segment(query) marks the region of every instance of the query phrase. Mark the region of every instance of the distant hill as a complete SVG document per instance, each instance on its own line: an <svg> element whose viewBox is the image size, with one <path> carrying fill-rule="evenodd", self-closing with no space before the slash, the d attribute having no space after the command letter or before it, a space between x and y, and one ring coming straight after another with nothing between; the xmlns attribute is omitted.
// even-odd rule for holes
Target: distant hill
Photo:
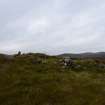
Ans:
<svg viewBox="0 0 105 105"><path fill-rule="evenodd" d="M4 54L0 54L0 58L5 58L9 59L13 58L14 55L10 55Z"/></svg>
<svg viewBox="0 0 105 105"><path fill-rule="evenodd" d="M8 60L13 60L13 59L18 57L23 58L31 58L29 57L34 58L47 58L51 56L45 54L39 53L25 53L27 54L23 54L17 55L19 54L10 55L4 54L0 54L0 60L5 60L3 61Z"/></svg>
<svg viewBox="0 0 105 105"><path fill-rule="evenodd" d="M90 51L89 53L86 52L86 53L78 53L78 54L73 54L73 53L64 53L64 54L57 55L56 57L70 57L75 59L99 58L99 59L105 59L105 52L96 52L96 53L91 53ZM54 56L47 55L42 53L27 53L27 54L23 54L19 56L24 57L25 56L25 57L31 56L31 57L40 57L41 58L53 57ZM13 59L15 57L15 55L6 55L6 54L0 54L0 59L7 59L7 60L10 60ZM54 57L55 57L55 56Z"/></svg>
<svg viewBox="0 0 105 105"><path fill-rule="evenodd" d="M70 57L76 59L81 59L90 58L94 58L105 59L105 52L101 52L93 53L89 52L91 53L81 53L77 54L67 53L59 55L57 56L62 57Z"/></svg>

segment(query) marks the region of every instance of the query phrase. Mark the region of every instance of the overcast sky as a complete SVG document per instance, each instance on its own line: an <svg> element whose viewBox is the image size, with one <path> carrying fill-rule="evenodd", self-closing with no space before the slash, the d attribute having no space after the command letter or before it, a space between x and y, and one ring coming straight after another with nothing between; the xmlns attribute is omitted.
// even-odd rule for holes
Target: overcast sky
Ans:
<svg viewBox="0 0 105 105"><path fill-rule="evenodd" d="M90 52L101 51L105 51L105 0L0 0L0 53L14 53L20 50L23 52L40 52L50 54L71 53Z"/></svg>

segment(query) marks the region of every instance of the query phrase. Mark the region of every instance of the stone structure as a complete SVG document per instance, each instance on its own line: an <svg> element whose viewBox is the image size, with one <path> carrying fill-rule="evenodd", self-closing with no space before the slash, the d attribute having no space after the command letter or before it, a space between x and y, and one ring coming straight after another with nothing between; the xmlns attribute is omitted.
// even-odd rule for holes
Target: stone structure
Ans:
<svg viewBox="0 0 105 105"><path fill-rule="evenodd" d="M71 58L69 57L65 57L63 60L63 64L65 67L69 67L73 66L73 62Z"/></svg>

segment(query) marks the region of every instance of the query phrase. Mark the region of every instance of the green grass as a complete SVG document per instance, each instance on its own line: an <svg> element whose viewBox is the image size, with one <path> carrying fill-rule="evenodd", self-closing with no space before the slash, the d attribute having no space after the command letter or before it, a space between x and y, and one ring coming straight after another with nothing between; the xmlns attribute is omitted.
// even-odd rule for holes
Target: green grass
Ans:
<svg viewBox="0 0 105 105"><path fill-rule="evenodd" d="M0 105L105 105L105 99L104 101L105 95L105 76L104 67L102 70L99 66L98 68L97 65L94 60L76 60L74 64L79 65L81 66L77 68L72 68L66 69L62 68L62 66L54 62L57 62L58 58L55 58L51 57L47 58L46 63L37 64L33 64L32 61L35 57L29 58L31 57L17 57L12 60L7 62L2 60L0 62Z"/></svg>

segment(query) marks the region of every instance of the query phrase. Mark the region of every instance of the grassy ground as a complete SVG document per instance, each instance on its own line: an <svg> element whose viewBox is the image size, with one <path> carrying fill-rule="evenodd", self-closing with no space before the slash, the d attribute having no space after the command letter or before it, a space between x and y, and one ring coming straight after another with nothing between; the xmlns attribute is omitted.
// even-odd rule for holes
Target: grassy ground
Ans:
<svg viewBox="0 0 105 105"><path fill-rule="evenodd" d="M0 59L0 105L105 105L105 99L104 101L105 95L105 71L104 73L105 68L98 65L99 61L98 63L92 60L77 60L76 59L75 64L80 66L76 66L78 67L64 69L58 62L58 58L48 57L44 63L35 63L34 59L43 59L39 57L37 58L36 56L32 57L23 56L21 57L16 57L12 60Z"/></svg>

